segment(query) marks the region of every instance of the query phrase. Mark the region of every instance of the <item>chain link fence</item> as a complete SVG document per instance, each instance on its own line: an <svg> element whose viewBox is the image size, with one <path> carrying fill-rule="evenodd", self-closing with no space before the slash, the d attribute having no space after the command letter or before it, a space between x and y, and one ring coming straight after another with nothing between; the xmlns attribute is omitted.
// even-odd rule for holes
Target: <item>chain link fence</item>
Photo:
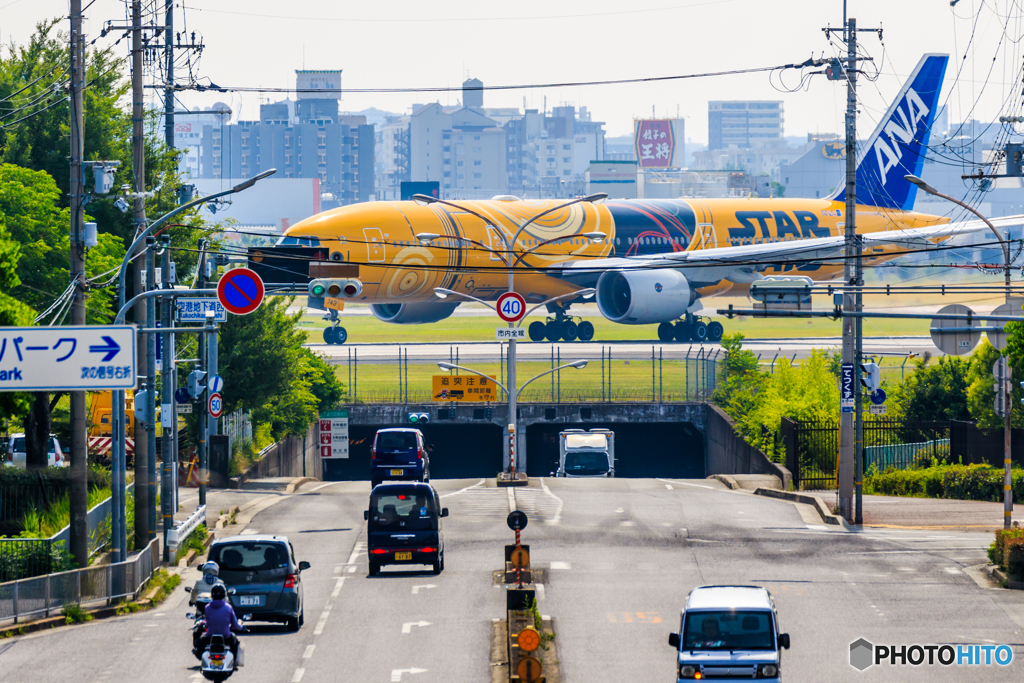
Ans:
<svg viewBox="0 0 1024 683"><path fill-rule="evenodd" d="M702 346L652 345L649 349L639 349L634 345L588 345L581 350L532 344L519 346L517 357L517 383L523 388L518 400L522 402L570 403L621 402L678 402L709 401L724 368L725 354L719 349L709 350ZM349 348L344 355L331 359L341 380L346 383L348 403L425 403L433 401L433 376L473 375L463 370L442 371L436 366L440 362L454 364L493 377L502 384L508 383L508 352L506 344L450 346L447 354L437 354L436 345L425 351L421 346L382 345L378 348ZM582 369L554 369L577 360L587 360L587 366ZM499 389L496 403L507 401L504 391Z"/></svg>

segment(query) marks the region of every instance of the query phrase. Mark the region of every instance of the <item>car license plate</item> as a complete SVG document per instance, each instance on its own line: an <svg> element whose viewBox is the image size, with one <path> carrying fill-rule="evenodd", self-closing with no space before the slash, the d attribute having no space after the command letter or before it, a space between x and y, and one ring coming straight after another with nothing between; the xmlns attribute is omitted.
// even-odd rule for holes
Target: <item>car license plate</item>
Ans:
<svg viewBox="0 0 1024 683"><path fill-rule="evenodd" d="M401 476L404 474L404 470L400 469L391 469L390 472L391 476Z"/></svg>
<svg viewBox="0 0 1024 683"><path fill-rule="evenodd" d="M237 597L239 607L249 607L251 606L260 607L264 605L265 599L265 595L241 595Z"/></svg>
<svg viewBox="0 0 1024 683"><path fill-rule="evenodd" d="M219 669L223 668L224 664L223 662L219 661L213 661L215 662L211 662L211 668L218 669Z"/></svg>
<svg viewBox="0 0 1024 683"><path fill-rule="evenodd" d="M396 560L412 560L412 552L396 552L395 557Z"/></svg>

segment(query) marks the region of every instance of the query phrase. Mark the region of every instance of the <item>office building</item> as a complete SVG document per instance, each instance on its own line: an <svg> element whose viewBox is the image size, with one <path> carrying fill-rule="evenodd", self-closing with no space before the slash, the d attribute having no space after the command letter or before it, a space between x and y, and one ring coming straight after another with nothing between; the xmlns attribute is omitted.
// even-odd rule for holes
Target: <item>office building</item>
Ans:
<svg viewBox="0 0 1024 683"><path fill-rule="evenodd" d="M708 113L709 139L708 150L720 150L733 148L747 149L765 146L778 145L782 142L784 117L782 101L710 101Z"/></svg>

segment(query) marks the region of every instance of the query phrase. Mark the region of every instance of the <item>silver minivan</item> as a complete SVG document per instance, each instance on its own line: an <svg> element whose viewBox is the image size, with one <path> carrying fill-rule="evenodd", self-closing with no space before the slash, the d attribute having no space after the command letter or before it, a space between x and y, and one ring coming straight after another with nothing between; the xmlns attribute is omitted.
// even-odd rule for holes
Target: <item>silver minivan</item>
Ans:
<svg viewBox="0 0 1024 683"><path fill-rule="evenodd" d="M24 469L26 465L26 438L24 433L15 433L10 436L7 445L3 465ZM64 467L70 465L63 452L56 436L51 433L48 454L48 467Z"/></svg>
<svg viewBox="0 0 1024 683"><path fill-rule="evenodd" d="M689 592L681 617L680 631L669 635L669 644L677 650L677 683L708 678L720 682L756 679L764 682L781 680L781 649L790 647L789 634L779 632L778 616L772 595L767 589L755 586L701 586Z"/></svg>

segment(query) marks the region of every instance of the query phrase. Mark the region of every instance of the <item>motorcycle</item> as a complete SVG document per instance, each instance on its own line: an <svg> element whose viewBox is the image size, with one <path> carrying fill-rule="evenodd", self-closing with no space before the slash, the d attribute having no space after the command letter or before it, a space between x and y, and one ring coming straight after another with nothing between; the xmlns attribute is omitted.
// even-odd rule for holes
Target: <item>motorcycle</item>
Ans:
<svg viewBox="0 0 1024 683"><path fill-rule="evenodd" d="M200 670L204 678L215 683L220 683L228 678L233 674L237 667L244 666L244 646L241 640L236 637L237 643L237 662L230 648L222 635L212 635L210 643L202 654ZM244 616L240 621L244 621Z"/></svg>
<svg viewBox="0 0 1024 683"><path fill-rule="evenodd" d="M203 581L197 582L196 587L186 587L185 592L190 593L198 591L194 597L193 604L195 608L194 612L186 614L186 617L193 620L192 632L193 644L192 652L197 659L201 659L202 654L199 649L199 641L206 628L205 608L212 600L211 592L213 585L224 583L218 579L214 581ZM226 593L231 596L236 592L234 588L228 588Z"/></svg>

